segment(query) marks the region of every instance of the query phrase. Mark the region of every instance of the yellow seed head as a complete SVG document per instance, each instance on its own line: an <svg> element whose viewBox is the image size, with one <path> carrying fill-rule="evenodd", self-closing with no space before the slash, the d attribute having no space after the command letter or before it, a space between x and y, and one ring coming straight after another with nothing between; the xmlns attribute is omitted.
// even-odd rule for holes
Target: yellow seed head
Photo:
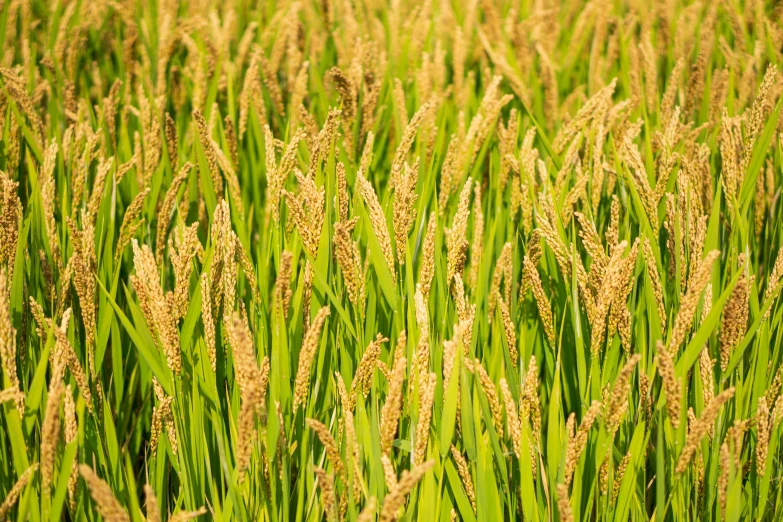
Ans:
<svg viewBox="0 0 783 522"><path fill-rule="evenodd" d="M130 518L125 510L115 497L109 485L101 479L98 476L89 466L82 464L79 467L79 471L87 485L91 496L96 505L99 514L108 522L128 522Z"/></svg>
<svg viewBox="0 0 783 522"><path fill-rule="evenodd" d="M395 259L392 250L390 235L386 223L386 218L375 191L370 182L363 176L361 172L358 172L356 178L357 189L364 199L369 215L372 228L380 244L381 250L386 262L393 281L396 283Z"/></svg>
<svg viewBox="0 0 783 522"><path fill-rule="evenodd" d="M433 371L425 375L427 376L421 378L421 385L419 389L419 408L415 439L414 465L419 465L423 463L426 456L428 441L430 432L435 390L437 382L437 376Z"/></svg>
<svg viewBox="0 0 783 522"><path fill-rule="evenodd" d="M416 485L434 465L434 461L430 460L410 470L403 471L396 485L385 498L380 513L380 522L391 522L397 519L397 513L400 507L404 505L406 498Z"/></svg>
<svg viewBox="0 0 783 522"><path fill-rule="evenodd" d="M421 260L419 282L422 294L425 300L429 297L434 271L435 235L437 224L435 213L431 212L429 217L427 230L422 248L422 256Z"/></svg>
<svg viewBox="0 0 783 522"><path fill-rule="evenodd" d="M314 419L307 419L306 422L308 428L315 432L325 449L326 455L333 467L337 475L344 481L346 480L345 468L341 457L339 448L336 442L325 425Z"/></svg>
<svg viewBox="0 0 783 522"><path fill-rule="evenodd" d="M403 384L407 362L404 356L396 361L393 368L387 396L381 412L381 423L380 427L381 441L381 450L383 454L389 455L398 427L399 419L402 412Z"/></svg>
<svg viewBox="0 0 783 522"><path fill-rule="evenodd" d="M680 383L675 374L674 363L670 351L659 341L657 345L657 357L658 369L663 381L663 388L666 395L667 408L672 425L675 429L679 426L680 416L680 402L681 392Z"/></svg>
<svg viewBox="0 0 783 522"><path fill-rule="evenodd" d="M22 473L7 494L5 499L1 505L0 503L0 521L5 521L11 509L22 494L26 486L37 470L39 466L39 463L35 463Z"/></svg>
<svg viewBox="0 0 783 522"><path fill-rule="evenodd" d="M448 257L447 258L447 281L451 282L455 274L461 274L463 269L468 245L467 236L467 223L470 212L469 207L470 191L472 183L471 177L468 179L464 186L460 195L458 207L453 219L451 228L446 230L446 237Z"/></svg>
<svg viewBox="0 0 783 522"><path fill-rule="evenodd" d="M734 395L734 388L732 387L717 395L707 406L700 417L689 431L684 448L678 460L676 468L676 473L682 473L686 470L688 465L695 454L700 448L700 444L701 440L711 428L717 416L720 412L720 407Z"/></svg>
<svg viewBox="0 0 783 522"><path fill-rule="evenodd" d="M565 475L566 487L570 483L579 460L586 445L589 432L601 409L601 403L594 400L590 407L585 414L582 421L573 437L569 437L566 456Z"/></svg>
<svg viewBox="0 0 783 522"><path fill-rule="evenodd" d="M309 393L310 375L311 367L320 343L320 334L327 317L330 315L329 307L323 307L319 311L309 328L302 342L302 346L299 356L299 362L295 379L294 390L293 410L296 411L300 405L304 407Z"/></svg>

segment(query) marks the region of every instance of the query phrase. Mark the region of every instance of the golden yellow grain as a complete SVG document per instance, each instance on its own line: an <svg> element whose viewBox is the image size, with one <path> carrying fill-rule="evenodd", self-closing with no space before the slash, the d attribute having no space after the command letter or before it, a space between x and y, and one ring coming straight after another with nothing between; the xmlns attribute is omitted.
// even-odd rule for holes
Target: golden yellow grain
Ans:
<svg viewBox="0 0 783 522"><path fill-rule="evenodd" d="M503 283L503 291L502 298L507 308L510 307L511 301L510 297L513 266L513 246L511 242L506 242L504 245L500 255L494 265L493 277L490 287L489 314L490 318L494 313L495 307L500 297L501 283ZM472 249L475 248L479 250L481 248L478 244L479 238L474 237ZM480 197L480 193L478 191L475 196ZM473 250L471 250L471 259L473 258ZM477 217L474 215L474 224ZM471 271L471 278L473 276Z"/></svg>
<svg viewBox="0 0 783 522"><path fill-rule="evenodd" d="M10 123L9 134L6 158L6 170L12 173L17 172L21 157L21 152L19 132L19 124L13 112L10 114Z"/></svg>
<svg viewBox="0 0 783 522"><path fill-rule="evenodd" d="M434 465L434 460L429 460L423 464L412 469L403 471L396 485L385 498L380 513L380 522L391 522L398 519L397 512L404 504L406 498L416 485Z"/></svg>
<svg viewBox="0 0 783 522"><path fill-rule="evenodd" d="M149 484L145 484L143 489L144 489L146 505L146 514L147 522L160 522L160 510L158 502L153 490Z"/></svg>
<svg viewBox="0 0 783 522"><path fill-rule="evenodd" d="M783 247L778 252L777 256L767 283L767 285L764 296L764 300L766 301L771 298L780 291L781 286L783 286ZM769 310L766 315L769 316Z"/></svg>
<svg viewBox="0 0 783 522"><path fill-rule="evenodd" d="M731 457L729 449L728 442L723 442L720 447L719 462L719 468L720 470L717 482L719 510L725 513L726 505L726 500L731 464Z"/></svg>
<svg viewBox="0 0 783 522"><path fill-rule="evenodd" d="M159 383L156 378L153 378L153 388L158 402L153 411L153 433L152 448L155 452L157 445L157 440L164 425L165 425L167 436L172 452L175 456L178 454L178 442L172 407L175 398L166 395L162 387Z"/></svg>
<svg viewBox="0 0 783 522"><path fill-rule="evenodd" d="M639 407L643 410L644 414L649 418L651 414L651 405L652 401L649 395L650 386L649 377L643 372L639 372L639 387L640 403Z"/></svg>
<svg viewBox="0 0 783 522"><path fill-rule="evenodd" d="M386 455L390 454L394 438L397 432L400 417L402 412L403 384L407 362L406 357L400 357L394 364L388 391L384 405L381 412L380 437L382 453Z"/></svg>
<svg viewBox="0 0 783 522"><path fill-rule="evenodd" d="M65 420L64 431L65 443L68 444L75 441L78 434L78 426L76 416L76 406L73 397L71 385L70 384L65 387L64 398L63 397L64 405L63 407Z"/></svg>
<svg viewBox="0 0 783 522"><path fill-rule="evenodd" d="M415 435L414 465L419 465L423 463L426 456L432 417L435 391L437 381L437 377L435 373L431 372L425 375L423 371L420 378L421 384L419 388L419 401L418 418Z"/></svg>
<svg viewBox="0 0 783 522"><path fill-rule="evenodd" d="M746 170L750 162L752 153L756 138L762 127L766 121L766 115L769 109L767 99L773 86L777 80L777 66L774 64L769 64L762 81L759 85L757 95L750 110L748 119L743 152L743 172Z"/></svg>
<svg viewBox="0 0 783 522"><path fill-rule="evenodd" d="M289 212L299 231L304 246L312 257L316 257L317 255L320 238L320 229L316 230L312 225L305 201L302 197L284 190L281 192L287 201Z"/></svg>
<svg viewBox="0 0 783 522"><path fill-rule="evenodd" d="M535 355L531 355L524 381L524 388L520 396L520 417L529 419L531 426L533 443L537 445L540 439L541 431L540 404L538 394L538 367ZM533 465L535 469L535 461Z"/></svg>
<svg viewBox="0 0 783 522"><path fill-rule="evenodd" d="M342 98L342 114L348 127L351 128L354 116L356 112L356 99L354 94L355 89L350 80L343 71L337 67L333 67L328 72L330 78L333 83L335 88Z"/></svg>
<svg viewBox="0 0 783 522"><path fill-rule="evenodd" d="M566 144L571 143L576 134L586 127L601 106L611 99L618 81L615 77L609 84L594 94L582 107L570 121L559 130L552 144L553 148L557 153L561 153Z"/></svg>
<svg viewBox="0 0 783 522"><path fill-rule="evenodd" d="M413 226L416 215L415 203L418 196L415 191L418 177L419 164L418 159L412 168L406 163L403 164L403 173L399 174L396 183L393 204L393 224L395 235L395 241L397 258L398 262L401 266L405 264L407 249L407 239L410 231Z"/></svg>
<svg viewBox="0 0 783 522"><path fill-rule="evenodd" d="M174 316L164 295L157 266L151 250L148 245L139 246L138 242L133 238L134 263L136 270L136 277L135 281L139 283L136 289L137 293L141 292L145 296L139 298L146 300L150 313L147 317L148 325L154 328L158 338L158 345L165 355L170 368L175 374L179 374L181 370L181 358L179 336Z"/></svg>
<svg viewBox="0 0 783 522"><path fill-rule="evenodd" d="M619 464L615 472L611 497L611 501L613 504L616 502L621 488L624 475L631 458L632 458L632 454L629 452L624 455Z"/></svg>
<svg viewBox="0 0 783 522"><path fill-rule="evenodd" d="M286 250L281 253L278 271L275 281L275 286L276 296L280 303L285 318L288 318L288 312L292 295L290 280L292 272L293 260L293 254Z"/></svg>
<svg viewBox="0 0 783 522"><path fill-rule="evenodd" d="M357 392L360 392L365 398L370 390L374 370L381 351L381 344L390 340L378 333L375 339L368 346L361 359L354 376L351 388L352 401L355 401Z"/></svg>
<svg viewBox="0 0 783 522"><path fill-rule="evenodd" d="M500 383L501 392L506 410L507 427L517 459L522 459L522 428L517 409L517 405L512 396L505 378L501 378Z"/></svg>
<svg viewBox="0 0 783 522"><path fill-rule="evenodd" d="M94 238L94 228L91 220L83 211L82 219L83 230L78 231L74 221L69 219L68 223L74 238L74 254L72 258L74 265L74 286L78 295L85 332L90 373L95 375L95 363L96 307L96 275L97 263Z"/></svg>
<svg viewBox="0 0 783 522"><path fill-rule="evenodd" d="M431 107L428 103L421 106L408 123L403 122L404 130L392 162L389 180L390 185L396 190L398 188L399 178L402 173L404 164L415 138L418 129Z"/></svg>
<svg viewBox="0 0 783 522"><path fill-rule="evenodd" d="M459 138L456 134L452 134L449 142L441 171L440 185L439 186L438 206L441 213L445 211L448 200L454 188L453 184L457 181L456 177L463 173L457 171L460 167L458 164L458 158L460 147Z"/></svg>
<svg viewBox="0 0 783 522"><path fill-rule="evenodd" d="M365 144L363 149L359 164L359 168L360 172L369 172L373 157L374 133L370 131L367 131ZM364 121L362 134L365 134L364 127ZM366 108L367 104L364 105Z"/></svg>
<svg viewBox="0 0 783 522"><path fill-rule="evenodd" d="M56 189L54 175L58 150L58 146L56 141L52 140L45 153L43 165L39 174L41 181L41 196L44 218L45 231L49 244L52 256L57 264L61 263L59 250L60 248L54 213L56 205Z"/></svg>
<svg viewBox="0 0 783 522"><path fill-rule="evenodd" d="M266 110L260 85L259 58L257 53L253 53L249 66L245 74L243 81L242 89L239 96L239 140L241 141L247 129L247 122L249 117L251 104L256 110L262 125L266 125L267 119Z"/></svg>
<svg viewBox="0 0 783 522"><path fill-rule="evenodd" d="M563 522L573 522L573 515L570 503L570 499L567 484L557 484L556 488L558 509L560 513L560 520Z"/></svg>
<svg viewBox="0 0 783 522"><path fill-rule="evenodd" d="M375 497L370 497L365 506L365 507L357 517L356 522L373 522L375 519L375 512L377 508L377 502Z"/></svg>
<svg viewBox="0 0 783 522"><path fill-rule="evenodd" d="M719 146L722 166L721 181L726 196L727 204L734 208L737 197L737 192L743 179L742 160L742 121L740 117L729 117L727 108L723 106L721 118L721 127L719 137Z"/></svg>
<svg viewBox="0 0 783 522"><path fill-rule="evenodd" d="M116 498L115 498L109 485L105 482L87 465L81 464L79 467L79 471L87 485L91 496L96 505L99 514L108 522L128 522L130 518L125 510Z"/></svg>
<svg viewBox="0 0 783 522"><path fill-rule="evenodd" d="M476 182L474 189L473 212L473 232L469 263L471 269L468 278L468 284L475 289L479 278L479 272L481 256L483 250L484 216L481 207L482 200L480 183ZM489 294L494 296L495 284L495 279L503 272L495 270L493 281L493 289ZM494 312L494 298L490 302L490 317ZM498 266L504 266L499 260ZM504 247L503 253L507 252ZM500 258L503 259L502 253Z"/></svg>
<svg viewBox="0 0 783 522"><path fill-rule="evenodd" d="M176 124L168 112L165 115L164 133L166 140L168 155L171 168L174 169L178 166L178 140Z"/></svg>
<svg viewBox="0 0 783 522"><path fill-rule="evenodd" d="M744 253L738 257L738 269L742 272L723 311L721 324L720 343L720 355L721 371L726 370L733 351L744 335L747 327L749 312L749 295L753 277L746 276L748 270Z"/></svg>
<svg viewBox="0 0 783 522"><path fill-rule="evenodd" d="M502 410L495 385L491 378L479 360L475 358L474 365L474 370L478 375L481 386L487 398L495 431L499 435L503 433L503 423Z"/></svg>
<svg viewBox="0 0 783 522"><path fill-rule="evenodd" d="M627 408L628 397L631 387L631 379L635 365L642 359L639 354L632 355L617 375L610 395L605 404L604 413L604 418L607 426L607 430L610 434L614 434L618 427Z"/></svg>
<svg viewBox="0 0 783 522"><path fill-rule="evenodd" d="M393 281L396 285L395 259L392 249L390 235L387 226L386 218L375 191L370 182L364 178L362 172L357 172L356 179L357 190L360 192L366 204L372 228L374 233L380 244L381 252L385 259Z"/></svg>
<svg viewBox="0 0 783 522"><path fill-rule="evenodd" d="M775 406L772 412L771 419L771 426L777 426L783 419L783 395L780 395L775 403Z"/></svg>
<svg viewBox="0 0 783 522"><path fill-rule="evenodd" d="M150 188L146 188L138 193L126 210L123 219L120 229L119 237L115 251L115 262L118 262L128 244L141 226L143 221L136 221L141 214L146 196L150 193Z"/></svg>
<svg viewBox="0 0 783 522"><path fill-rule="evenodd" d="M316 466L312 469L318 479L318 483L321 490L321 499L327 522L337 522L338 518L337 505L337 500L335 492L335 487L333 479L321 468Z"/></svg>
<svg viewBox="0 0 783 522"><path fill-rule="evenodd" d="M422 247L422 254L420 266L419 283L421 287L421 291L425 301L429 296L430 291L434 274L435 235L437 224L435 213L431 212L429 217L427 229Z"/></svg>
<svg viewBox="0 0 783 522"><path fill-rule="evenodd" d="M705 405L710 403L714 396L714 385L713 370L714 360L710 358L708 347L706 343L701 352L699 359L699 369L702 382L703 396L703 400Z"/></svg>
<svg viewBox="0 0 783 522"><path fill-rule="evenodd" d="M308 259L305 263L305 267L303 277L303 293L302 298L303 320L303 328L305 331L309 329L310 321L310 304L314 274L312 266Z"/></svg>
<svg viewBox="0 0 783 522"><path fill-rule="evenodd" d="M388 490L393 490L397 483L397 477L396 472L393 465L391 461L387 455L381 455L381 461L385 482Z"/></svg>
<svg viewBox="0 0 783 522"><path fill-rule="evenodd" d="M10 387L0 391L0 404L9 401L16 401L21 398L24 399L24 393L19 391L16 387Z"/></svg>
<svg viewBox="0 0 783 522"><path fill-rule="evenodd" d="M225 200L220 200L214 210L212 222L210 228L210 240L213 246L212 264L210 268L210 275L212 286L210 290L213 301L213 312L217 313L223 303L223 316L224 320L234 311L236 276L235 245L234 234L231 228L231 219L229 205Z"/></svg>
<svg viewBox="0 0 783 522"><path fill-rule="evenodd" d="M620 147L619 153L627 165L631 174L632 179L641 200L648 220L653 223L657 222L657 207L654 192L650 185L641 155L637 146L626 136Z"/></svg>
<svg viewBox="0 0 783 522"><path fill-rule="evenodd" d="M263 50L258 49L256 53L256 57L258 61L260 75L263 82L266 87L275 110L278 114L282 115L285 113L282 93L276 75L276 68L269 62L264 54Z"/></svg>
<svg viewBox="0 0 783 522"><path fill-rule="evenodd" d="M162 263L165 245L168 234L168 229L171 222L172 216L179 190L187 179L190 171L195 165L189 162L186 162L172 182L164 197L163 201L157 214L158 218L156 234L156 262Z"/></svg>
<svg viewBox="0 0 783 522"><path fill-rule="evenodd" d="M466 253L468 247L467 234L468 217L470 213L469 208L470 192L472 184L472 179L468 178L460 194L457 210L453 218L451 228L445 230L447 249L447 284L451 286L455 273L461 276L465 261Z"/></svg>
<svg viewBox="0 0 783 522"><path fill-rule="evenodd" d="M5 522L10 511L23 492L28 483L38 469L39 465L38 463L34 463L20 475L18 479L11 488L7 494L2 504L0 504L0 522Z"/></svg>
<svg viewBox="0 0 783 522"><path fill-rule="evenodd" d="M169 518L169 522L184 522L195 519L207 513L208 512L206 507L202 506L202 507L196 510L192 511L180 511L174 514Z"/></svg>
<svg viewBox="0 0 783 522"><path fill-rule="evenodd" d="M233 312L226 322L225 327L229 343L233 351L235 377L243 402L248 402L252 404L256 412L260 412L263 407L264 392L261 388L262 382L262 372L257 362L253 337L246 323L237 312Z"/></svg>
<svg viewBox="0 0 783 522"><path fill-rule="evenodd" d="M198 238L198 221L188 227L180 226L180 228L169 241L170 259L175 279L175 286L173 292L167 295L170 301L170 307L176 321L185 317L189 306L189 297L190 278L193 268L193 260L197 257L201 258L203 254L203 248Z"/></svg>
<svg viewBox="0 0 783 522"><path fill-rule="evenodd" d="M615 289L611 304L608 328L609 332L609 336L613 336L616 330L619 335L626 355L630 354L631 346L631 315L627 303L634 285L635 279L635 269L638 253L639 237L634 242L634 243L628 255L622 263L618 271L619 281Z"/></svg>
<svg viewBox="0 0 783 522"><path fill-rule="evenodd" d="M707 406L689 432L682 452L679 457L675 471L682 474L686 469L696 452L700 450L701 439L710 431L720 411L721 406L729 400L734 394L735 389L732 387L718 394Z"/></svg>
<svg viewBox="0 0 783 522"><path fill-rule="evenodd" d="M53 370L53 373L61 373L56 377L54 377L49 387L49 392L41 429L40 461L41 467L41 487L44 494L50 494L50 489L54 465L56 450L59 438L60 422L59 414L60 403L64 389L62 382L59 381L62 378L61 371Z"/></svg>
<svg viewBox="0 0 783 522"><path fill-rule="evenodd" d="M335 206L338 210L339 221L343 222L348 220L348 211L349 213L348 205L349 197L345 169L345 165L341 162L336 163L336 179L337 177L336 201Z"/></svg>
<svg viewBox="0 0 783 522"><path fill-rule="evenodd" d="M200 285L202 300L201 311L201 315L204 333L204 339L207 352L213 372L216 370L216 362L215 329L211 292L212 284L209 271L205 270L201 273L200 281Z"/></svg>
<svg viewBox="0 0 783 522"><path fill-rule="evenodd" d="M335 257L341 269L350 301L358 311L360 316L364 315L365 292L365 283L358 243L354 242L351 237L351 232L358 220L357 216L348 221L335 223L333 240Z"/></svg>
<svg viewBox="0 0 783 522"><path fill-rule="evenodd" d="M320 342L320 334L327 317L331 314L329 307L322 307L311 324L302 342L302 347L299 354L299 362L295 379L294 390L293 408L294 412L301 406L306 406L307 398L309 394L310 374L313 359L315 358Z"/></svg>
<svg viewBox="0 0 783 522"><path fill-rule="evenodd" d="M464 457L457 449L454 445L451 445L450 451L453 458L458 472L464 488L472 507L475 514L477 509L475 490L468 463Z"/></svg>
<svg viewBox="0 0 783 522"><path fill-rule="evenodd" d="M675 429L679 426L680 416L680 401L681 393L680 382L676 376L672 355L662 342L657 342L657 358L658 369L663 381L663 389L667 397L666 401L669 415L672 425Z"/></svg>
<svg viewBox="0 0 783 522"><path fill-rule="evenodd" d="M716 250L710 252L701 260L698 270L689 284L685 295L680 302L680 307L674 323L669 344L670 349L675 350L679 348L692 324L694 318L694 314L702 293L711 276L712 266L715 260L720 256L720 252Z"/></svg>
<svg viewBox="0 0 783 522"><path fill-rule="evenodd" d="M499 174L500 190L504 191L508 182L511 163L515 158L519 119L517 110L514 107L509 113L507 126L500 121L497 130L498 140L498 144L500 155L500 169Z"/></svg>
<svg viewBox="0 0 783 522"><path fill-rule="evenodd" d="M253 301L259 307L261 298L260 296L256 274L256 270L250 257L245 247L242 243L238 236L234 233L234 245L235 259L238 260L243 272L245 276L245 280L250 290Z"/></svg>
<svg viewBox="0 0 783 522"><path fill-rule="evenodd" d="M16 359L17 355L16 332L12 324L10 306L10 287L7 271L3 268L0 272L0 360L4 374L5 374L11 387L17 390L21 389L20 381L18 376ZM24 397L17 397L16 404L20 417L24 417Z"/></svg>
<svg viewBox="0 0 783 522"><path fill-rule="evenodd" d="M517 367L519 355L517 348L517 342L514 323L513 325L510 313L506 304L500 297L500 294L496 292L496 299L499 305L510 356L511 362L514 367Z"/></svg>
<svg viewBox="0 0 783 522"><path fill-rule="evenodd" d="M338 445L325 425L314 419L306 419L306 424L308 428L315 432L324 447L326 454L336 473L344 482L347 478L345 467L343 463Z"/></svg>
<svg viewBox="0 0 783 522"><path fill-rule="evenodd" d="M586 251L592 259L591 274L595 272L603 277L609 259L606 254L600 238L593 222L591 221L580 212L573 212L580 225L579 235L581 239Z"/></svg>
<svg viewBox="0 0 783 522"><path fill-rule="evenodd" d="M539 221L537 230L540 230L540 234L544 237L554 256L565 280L570 280L572 272L572 263L570 254L565 244L560 238L552 224L547 219L542 217ZM581 297L589 318L593 317L595 304L593 302L593 295L587 286L587 276L581 263L576 265L577 273L577 284L578 282ZM547 209L551 210L551 205L545 202Z"/></svg>
<svg viewBox="0 0 783 522"><path fill-rule="evenodd" d="M240 407L237 417L237 428L236 468L240 475L240 481L244 481L245 473L249 467L254 447L257 437L257 433L254 422L255 416L255 406L250 400L243 400Z"/></svg>
<svg viewBox="0 0 783 522"><path fill-rule="evenodd" d="M10 96L29 120L32 128L37 134L36 138L39 140L39 144L45 142L45 131L43 123L30 96L25 91L25 83L23 79L19 77L10 69L4 67L0 67L0 73L4 80L4 84Z"/></svg>
<svg viewBox="0 0 783 522"><path fill-rule="evenodd" d="M223 195L223 182L219 173L217 160L213 146L209 128L203 115L199 109L194 108L192 114L198 133L202 149L207 162L214 189L219 200Z"/></svg>
<svg viewBox="0 0 783 522"><path fill-rule="evenodd" d="M589 432L601 409L601 403L594 400L586 412L574 436L569 438L567 448L565 470L565 485L570 484L575 470L582 453L586 445Z"/></svg>
<svg viewBox="0 0 783 522"><path fill-rule="evenodd" d="M643 254L647 269L647 273L651 283L654 296L655 296L658 314L661 325L661 330L665 332L667 319L663 298L663 290L656 262L649 239L645 239L643 243Z"/></svg>
<svg viewBox="0 0 783 522"><path fill-rule="evenodd" d="M103 196L103 194L105 187L105 182L113 164L115 158L111 157L104 161L101 159L98 163L91 193L87 208L88 209L88 213L93 219L97 216Z"/></svg>
<svg viewBox="0 0 783 522"><path fill-rule="evenodd" d="M526 255L523 261L523 272L526 283L530 287L535 298L546 336L551 346L555 346L555 339L554 322L549 302L544 291L538 272L530 257Z"/></svg>
<svg viewBox="0 0 783 522"><path fill-rule="evenodd" d="M770 413L766 398L763 396L758 399L758 405L756 413L757 436L756 447L756 463L757 473L759 477L763 477L766 472L766 463L769 446L770 436Z"/></svg>

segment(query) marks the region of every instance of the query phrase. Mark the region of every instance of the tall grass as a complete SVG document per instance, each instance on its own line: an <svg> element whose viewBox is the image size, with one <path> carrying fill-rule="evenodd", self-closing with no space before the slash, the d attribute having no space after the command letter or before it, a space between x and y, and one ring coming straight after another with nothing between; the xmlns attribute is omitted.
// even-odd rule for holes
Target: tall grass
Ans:
<svg viewBox="0 0 783 522"><path fill-rule="evenodd" d="M0 520L13 520L398 520L780 520L783 516L781 465L783 287L781 168L783 12L771 2L473 1L77 1L8 0L0 4L0 321Z"/></svg>

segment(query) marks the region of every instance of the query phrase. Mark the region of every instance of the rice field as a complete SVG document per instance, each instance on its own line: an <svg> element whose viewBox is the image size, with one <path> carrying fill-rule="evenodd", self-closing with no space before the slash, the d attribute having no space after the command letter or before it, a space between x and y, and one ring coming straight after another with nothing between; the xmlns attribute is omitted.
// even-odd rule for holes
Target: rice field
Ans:
<svg viewBox="0 0 783 522"><path fill-rule="evenodd" d="M783 284L783 74L783 4L762 0L561 0L225 0L3 0L0 11L0 521L422 521L774 521L783 519L783 309L779 298Z"/></svg>

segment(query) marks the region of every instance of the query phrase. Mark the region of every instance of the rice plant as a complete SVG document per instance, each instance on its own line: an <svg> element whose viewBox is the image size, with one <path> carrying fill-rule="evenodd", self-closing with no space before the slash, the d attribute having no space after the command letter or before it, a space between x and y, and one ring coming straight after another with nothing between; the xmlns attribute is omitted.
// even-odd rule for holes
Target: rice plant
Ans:
<svg viewBox="0 0 783 522"><path fill-rule="evenodd" d="M783 75L783 6L772 1L270 0L4 0L0 10L0 520L134 520L392 521L783 520L783 352L783 204L779 199L783 178Z"/></svg>

